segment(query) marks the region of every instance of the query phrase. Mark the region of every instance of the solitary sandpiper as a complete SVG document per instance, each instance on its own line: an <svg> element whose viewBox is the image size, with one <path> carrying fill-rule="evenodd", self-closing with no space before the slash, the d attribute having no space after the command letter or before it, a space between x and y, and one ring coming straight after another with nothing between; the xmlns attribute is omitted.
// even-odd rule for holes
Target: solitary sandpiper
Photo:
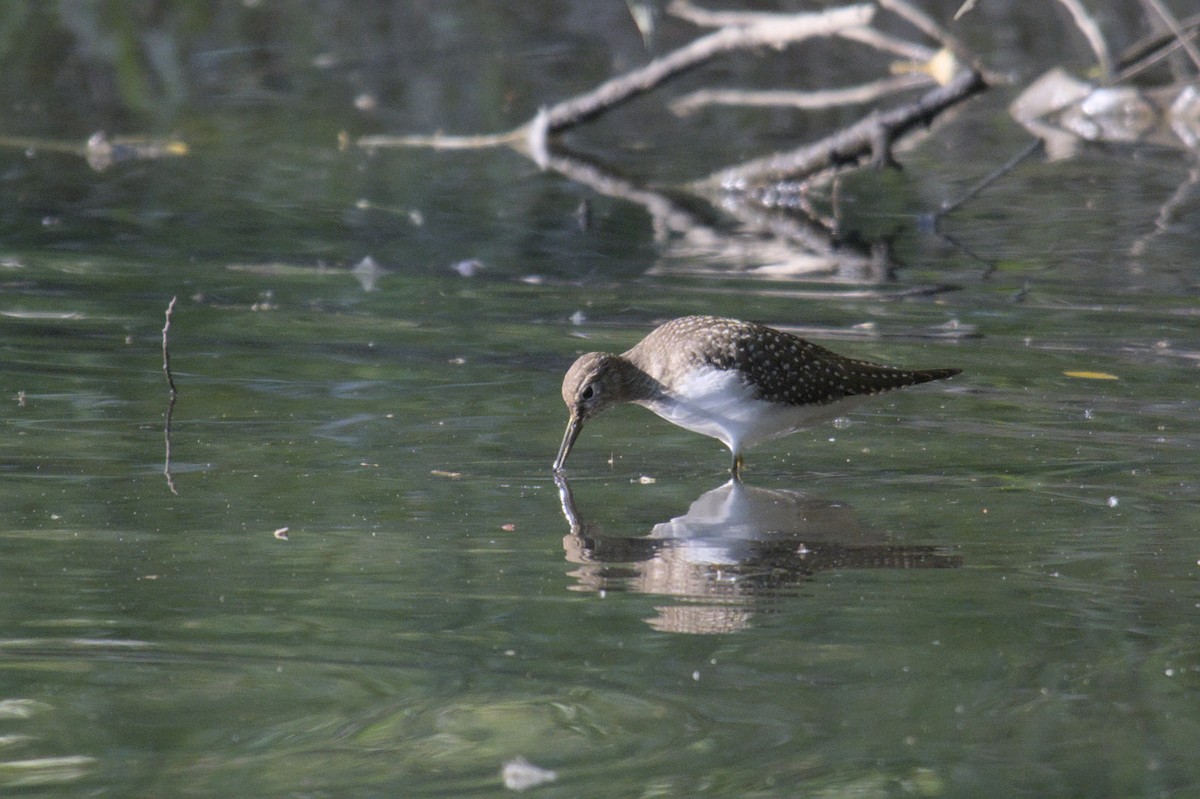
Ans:
<svg viewBox="0 0 1200 799"><path fill-rule="evenodd" d="M624 403L639 404L678 426L719 439L732 451L732 476L740 480L744 451L761 442L795 432L819 420L833 418L831 408L847 399L954 376L962 370L952 368L907 370L844 357L797 337L759 324L709 316L687 316L664 323L623 354L591 352L577 359L565 376L561 393L571 415L553 466L560 472L585 423L605 410Z"/></svg>

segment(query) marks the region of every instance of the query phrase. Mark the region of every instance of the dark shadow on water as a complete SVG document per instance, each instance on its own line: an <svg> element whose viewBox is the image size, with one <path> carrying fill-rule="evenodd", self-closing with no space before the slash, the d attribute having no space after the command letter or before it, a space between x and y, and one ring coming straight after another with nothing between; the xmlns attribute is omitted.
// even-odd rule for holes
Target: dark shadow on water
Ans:
<svg viewBox="0 0 1200 799"><path fill-rule="evenodd" d="M563 511L571 530L562 540L567 560L580 566L570 573L579 591L630 591L676 598L678 602L656 608L658 615L646 621L655 630L706 634L732 632L746 628L755 614L768 612L776 599L801 594L801 585L818 572L848 569L904 569L959 568L963 559L945 547L934 545L897 545L888 542L886 535L863 524L848 505L795 491L756 488L734 480L699 496L684 515L654 525L647 534L628 535L604 532L588 524L580 513L568 480L559 475L556 479Z"/></svg>

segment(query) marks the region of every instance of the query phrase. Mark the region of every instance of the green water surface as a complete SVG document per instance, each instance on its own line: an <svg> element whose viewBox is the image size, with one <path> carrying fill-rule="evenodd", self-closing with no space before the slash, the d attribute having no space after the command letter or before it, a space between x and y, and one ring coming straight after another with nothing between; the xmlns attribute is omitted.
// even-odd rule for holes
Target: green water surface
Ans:
<svg viewBox="0 0 1200 799"><path fill-rule="evenodd" d="M212 19L168 18L216 31L185 93L147 99L164 120L126 107L124 119L189 142L189 155L92 169L81 156L23 147L0 150L0 793L21 796L506 796L501 770L518 757L557 774L530 796L610 796L1195 796L1200 789L1200 632L1197 383L1197 199L1186 190L1190 155L1093 150L1065 163L1030 162L943 224L968 250L920 230L917 217L1024 145L1024 133L1003 118L1004 99L905 156L906 172L857 183L858 221L895 237L896 267L880 280L837 282L702 277L667 269L644 210L541 170L515 152L338 151L337 131L502 128L505 88L548 92L555 63L583 64L564 92L610 73L609 47L642 48L637 32L582 40L562 5L538 4L517 18L468 4L388 14L428 26L415 40L345 12L352 31L321 30L276 51L250 23L283 11L248 4ZM728 454L718 442L676 429L639 408L618 408L585 428L560 486L549 471L567 417L558 392L563 372L580 351L627 349L661 320L689 313L726 314L794 328L844 354L910 366L960 366L961 377L872 399L837 421L752 450L743 493L726 487ZM102 120L101 101L76 97L68 109L35 111L10 132L82 142ZM175 385L168 463L162 326L171 297L170 357ZM374 80L384 112L364 120L351 101ZM610 145L601 127L605 159L649 160L643 144ZM29 10L30 36L57 24ZM579 200L591 202L591 227L577 224ZM731 149L762 147L748 132Z"/></svg>

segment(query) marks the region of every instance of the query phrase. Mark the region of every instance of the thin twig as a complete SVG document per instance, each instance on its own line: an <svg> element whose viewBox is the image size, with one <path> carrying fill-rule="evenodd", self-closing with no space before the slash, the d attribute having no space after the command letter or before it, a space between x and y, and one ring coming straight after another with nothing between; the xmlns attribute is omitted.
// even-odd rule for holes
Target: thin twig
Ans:
<svg viewBox="0 0 1200 799"><path fill-rule="evenodd" d="M949 33L924 12L905 0L878 0L880 6L896 14L925 34L959 56L961 60L967 61L967 50Z"/></svg>
<svg viewBox="0 0 1200 799"><path fill-rule="evenodd" d="M167 307L165 314L165 322L162 333L163 368L170 390L171 397L174 397L177 393L170 366L169 345L169 335L171 324L172 313L177 300L177 296L173 296Z"/></svg>
<svg viewBox="0 0 1200 799"><path fill-rule="evenodd" d="M954 212L1000 178L1009 173L1025 160L1041 149L1043 145L1041 138L1035 138L1022 150L1006 162L979 181L956 200L943 202L933 216L935 221Z"/></svg>
<svg viewBox="0 0 1200 799"><path fill-rule="evenodd" d="M1179 22L1160 0L1144 0L1162 19L1198 69L1200 69L1200 51L1190 39Z"/></svg>
<svg viewBox="0 0 1200 799"><path fill-rule="evenodd" d="M713 11L695 6L688 0L674 0L667 8L668 13L692 23L697 26L714 28L744 26L777 20L783 16L775 12ZM840 30L835 35L859 42L881 51L888 52L919 62L927 61L934 56L936 50L866 27L853 26Z"/></svg>
<svg viewBox="0 0 1200 799"><path fill-rule="evenodd" d="M698 108L709 105L730 105L754 107L785 107L801 109L822 109L846 105L866 103L910 89L929 86L933 81L929 75L913 73L883 79L848 88L817 91L781 91L721 90L701 89L678 99L670 104L670 110L679 115L685 115L695 112Z"/></svg>
<svg viewBox="0 0 1200 799"><path fill-rule="evenodd" d="M1131 256L1136 259L1142 258L1145 254L1154 240L1168 232L1172 223L1177 219L1180 207L1185 207L1186 202L1190 199L1195 189L1200 183L1200 166L1194 166L1189 172L1188 176L1176 189L1170 198L1161 205L1154 221L1154 230L1136 239L1130 249Z"/></svg>
<svg viewBox="0 0 1200 799"><path fill-rule="evenodd" d="M1009 82L1007 76L991 71L972 54L960 41L928 15L907 0L878 0L881 7L897 15L940 44L961 62L980 74L985 82L991 86ZM876 43L879 34L870 29L864 28L862 34L855 29L839 35L845 38L854 38L873 46L881 47L883 43ZM915 57L914 61L922 62L930 59Z"/></svg>
<svg viewBox="0 0 1200 799"><path fill-rule="evenodd" d="M1102 32L1097 24L1088 12L1078 0L1058 0L1067 9L1077 27L1087 40L1098 60L1103 75L1106 80L1110 79L1113 74L1113 61Z"/></svg>
<svg viewBox="0 0 1200 799"><path fill-rule="evenodd" d="M869 27L857 27L843 30L836 34L841 38L858 42L880 51L890 53L910 60L919 63L927 62L935 56L938 50L881 32Z"/></svg>
<svg viewBox="0 0 1200 799"><path fill-rule="evenodd" d="M1118 73L1114 78L1114 84L1127 83L1130 79L1168 57L1183 45L1184 41L1193 42L1200 38L1200 13L1179 21L1179 33L1162 34L1158 33L1150 35L1129 46L1121 55L1117 63Z"/></svg>
<svg viewBox="0 0 1200 799"><path fill-rule="evenodd" d="M178 495L171 470L172 454L172 439L171 435L173 411L176 401L178 392L171 372L169 350L169 336L172 313L178 297L173 296L165 312L165 322L162 333L163 368L169 388L169 401L165 418L164 433L165 448L164 473L168 486L172 493Z"/></svg>
<svg viewBox="0 0 1200 799"><path fill-rule="evenodd" d="M769 21L780 16L772 12L727 11L713 11L695 6L688 0L673 0L666 9L669 14L700 27L718 28L747 26Z"/></svg>
<svg viewBox="0 0 1200 799"><path fill-rule="evenodd" d="M356 142L358 146L367 149L382 147L421 147L440 150L477 149L511 145L520 140L523 135L523 127L509 132L497 134L467 135L461 136L441 134L425 135L372 135L360 137Z"/></svg>

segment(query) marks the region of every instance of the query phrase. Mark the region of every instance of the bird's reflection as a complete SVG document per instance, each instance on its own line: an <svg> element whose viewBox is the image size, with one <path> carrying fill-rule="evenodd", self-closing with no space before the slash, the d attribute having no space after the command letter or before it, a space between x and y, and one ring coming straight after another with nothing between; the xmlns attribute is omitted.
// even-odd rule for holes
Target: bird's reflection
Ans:
<svg viewBox="0 0 1200 799"><path fill-rule="evenodd" d="M568 480L556 476L560 499L570 530L563 542L567 560L580 566L569 574L576 580L575 591L633 591L676 598L678 603L656 608L658 615L646 621L656 630L693 633L731 632L745 628L755 614L767 611L778 597L798 594L800 584L817 572L838 569L879 569L957 568L962 558L939 546L889 544L883 534L863 526L849 506L793 491L761 489L734 480L701 495L683 515L655 525L647 535L625 536L593 529L580 515Z"/></svg>

